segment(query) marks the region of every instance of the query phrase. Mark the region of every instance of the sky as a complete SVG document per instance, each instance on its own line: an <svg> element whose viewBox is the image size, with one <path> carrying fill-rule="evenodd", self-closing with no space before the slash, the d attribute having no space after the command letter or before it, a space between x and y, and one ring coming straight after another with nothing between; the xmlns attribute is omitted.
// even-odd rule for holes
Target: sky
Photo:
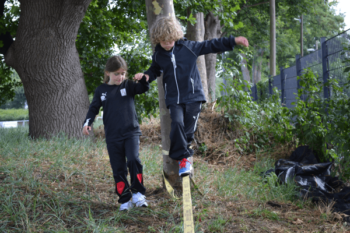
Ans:
<svg viewBox="0 0 350 233"><path fill-rule="evenodd" d="M336 7L336 12L344 13L345 14L345 18L344 20L346 25L344 29L346 30L350 28L350 0L337 0L338 4Z"/></svg>

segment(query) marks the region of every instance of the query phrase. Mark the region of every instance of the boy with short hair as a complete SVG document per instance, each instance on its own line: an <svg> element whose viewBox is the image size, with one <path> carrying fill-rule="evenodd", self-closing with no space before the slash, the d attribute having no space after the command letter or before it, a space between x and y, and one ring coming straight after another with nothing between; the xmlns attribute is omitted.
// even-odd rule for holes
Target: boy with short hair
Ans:
<svg viewBox="0 0 350 233"><path fill-rule="evenodd" d="M201 104L206 102L196 62L198 56L206 54L222 52L232 50L235 45L249 46L248 41L245 37L225 37L201 42L191 41L184 38L180 23L173 17L163 17L158 18L151 29L151 42L156 45L154 53L152 57L152 63L150 67L146 72L135 74L134 80L140 80L144 74L149 82L154 81L163 71L163 85L166 105L169 110L172 121L170 136L171 142L169 156L179 162L179 176L190 175L193 166L187 158L193 155L193 150L189 148L191 143L194 138L194 134L201 109Z"/></svg>

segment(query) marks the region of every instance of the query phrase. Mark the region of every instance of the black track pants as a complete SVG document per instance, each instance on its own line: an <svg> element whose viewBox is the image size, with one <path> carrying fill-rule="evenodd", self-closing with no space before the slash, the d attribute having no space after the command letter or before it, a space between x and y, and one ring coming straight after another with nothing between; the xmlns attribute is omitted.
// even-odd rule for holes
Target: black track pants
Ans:
<svg viewBox="0 0 350 233"><path fill-rule="evenodd" d="M116 185L116 192L119 197L118 203L124 203L130 200L133 193L141 192L139 193L145 194L145 188L143 185L143 167L139 158L139 136L124 139L124 140L111 143L107 143L107 147L109 155L114 178ZM128 172L127 168L129 169L131 184L130 186L127 179Z"/></svg>
<svg viewBox="0 0 350 233"><path fill-rule="evenodd" d="M193 151L189 147L191 143L194 138L194 133L197 127L197 123L201 109L201 102L194 102L196 103L184 104L180 104L170 105L169 108L171 120L172 120L171 125L170 139L171 141L169 155L172 159L176 160L180 160L183 158L187 158L193 155Z"/></svg>

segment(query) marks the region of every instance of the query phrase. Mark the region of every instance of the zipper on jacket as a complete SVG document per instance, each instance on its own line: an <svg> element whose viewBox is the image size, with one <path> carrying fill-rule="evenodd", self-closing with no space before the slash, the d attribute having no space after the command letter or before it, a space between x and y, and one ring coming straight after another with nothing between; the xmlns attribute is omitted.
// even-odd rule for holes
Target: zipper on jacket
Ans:
<svg viewBox="0 0 350 233"><path fill-rule="evenodd" d="M178 94L178 99L177 104L179 104L179 98L180 96L178 84L176 74L176 66L177 68L176 64L175 55L174 56L173 52L175 48L175 43L172 51L172 52L171 56L172 54L171 60L173 64L174 70L174 76L176 83Z"/></svg>
<svg viewBox="0 0 350 233"><path fill-rule="evenodd" d="M165 82L165 97L164 97L166 100L167 90L167 84Z"/></svg>
<svg viewBox="0 0 350 233"><path fill-rule="evenodd" d="M192 85L193 91L193 95L194 93L194 82L193 78L190 78Z"/></svg>

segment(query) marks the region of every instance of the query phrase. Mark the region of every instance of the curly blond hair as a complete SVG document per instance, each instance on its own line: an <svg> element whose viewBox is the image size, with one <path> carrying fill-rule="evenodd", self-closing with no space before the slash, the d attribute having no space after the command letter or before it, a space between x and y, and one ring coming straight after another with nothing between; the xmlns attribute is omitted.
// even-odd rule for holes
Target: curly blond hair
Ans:
<svg viewBox="0 0 350 233"><path fill-rule="evenodd" d="M181 26L181 25L177 19L173 17L159 17L155 22L151 28L150 32L151 36L151 43L155 45L160 43L162 41L176 41L183 38L183 32Z"/></svg>

